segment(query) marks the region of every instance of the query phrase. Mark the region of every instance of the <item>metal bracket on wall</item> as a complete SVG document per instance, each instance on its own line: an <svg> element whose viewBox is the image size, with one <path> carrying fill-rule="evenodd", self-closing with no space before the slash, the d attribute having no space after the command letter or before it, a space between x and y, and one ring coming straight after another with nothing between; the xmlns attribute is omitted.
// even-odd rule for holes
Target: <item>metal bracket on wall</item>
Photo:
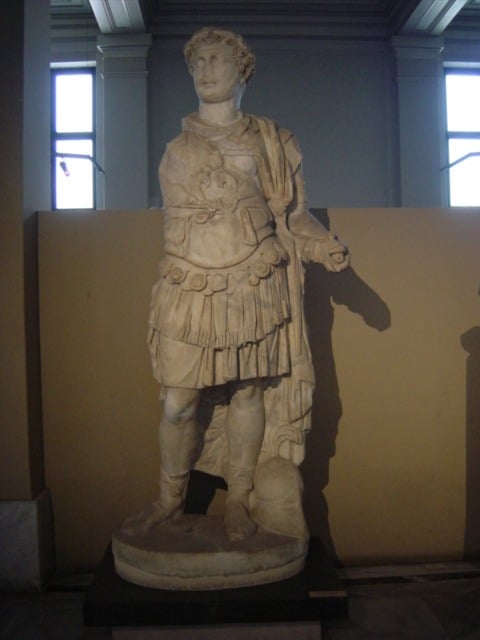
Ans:
<svg viewBox="0 0 480 640"><path fill-rule="evenodd" d="M98 171L105 175L105 171L97 162L92 156L85 154L61 153L56 152L55 155L57 157L64 158L85 159L90 161ZM66 164L65 167L62 167L63 170L66 171Z"/></svg>
<svg viewBox="0 0 480 640"><path fill-rule="evenodd" d="M454 166L472 157L476 157L480 156L480 152L470 152L451 163L446 165L445 166L441 168L441 171L445 170L450 169Z"/></svg>

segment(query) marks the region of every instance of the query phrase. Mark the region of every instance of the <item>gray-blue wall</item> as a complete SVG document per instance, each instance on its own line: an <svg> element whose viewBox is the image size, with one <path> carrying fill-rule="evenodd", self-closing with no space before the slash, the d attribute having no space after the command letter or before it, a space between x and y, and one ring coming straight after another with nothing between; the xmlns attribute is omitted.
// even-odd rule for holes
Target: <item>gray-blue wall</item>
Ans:
<svg viewBox="0 0 480 640"><path fill-rule="evenodd" d="M446 162L444 66L466 64L480 67L480 40L472 34L469 39L452 31L443 37L425 36L395 36L390 40L283 38L247 38L257 56L257 70L247 90L243 105L244 111L272 117L297 135L304 153L304 168L311 207L416 207L448 206L448 172L442 170ZM180 131L180 117L196 109L196 97L183 59L182 48L185 39L156 36L149 54L149 201L153 207L161 203L156 171L166 143Z"/></svg>

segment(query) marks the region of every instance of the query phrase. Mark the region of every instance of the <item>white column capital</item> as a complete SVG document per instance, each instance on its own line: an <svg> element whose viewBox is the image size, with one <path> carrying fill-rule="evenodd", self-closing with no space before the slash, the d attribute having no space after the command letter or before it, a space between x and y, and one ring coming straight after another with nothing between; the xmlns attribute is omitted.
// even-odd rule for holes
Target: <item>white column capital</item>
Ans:
<svg viewBox="0 0 480 640"><path fill-rule="evenodd" d="M392 46L395 52L397 59L428 59L433 60L438 59L444 47L444 41L443 37L437 36L426 36L400 35L394 36L391 40Z"/></svg>
<svg viewBox="0 0 480 640"><path fill-rule="evenodd" d="M118 73L127 72L131 73L140 72L138 73L146 72L147 66L147 58L152 39L151 34L123 34L119 35L100 35L97 39L97 48L103 59L102 73Z"/></svg>

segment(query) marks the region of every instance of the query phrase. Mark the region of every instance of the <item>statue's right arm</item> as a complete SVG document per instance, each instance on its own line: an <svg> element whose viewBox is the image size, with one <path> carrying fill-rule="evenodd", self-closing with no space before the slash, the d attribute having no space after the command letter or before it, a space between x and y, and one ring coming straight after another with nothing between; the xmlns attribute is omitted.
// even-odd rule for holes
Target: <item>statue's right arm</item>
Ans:
<svg viewBox="0 0 480 640"><path fill-rule="evenodd" d="M333 233L329 232L308 210L305 186L300 163L294 174L294 193L293 208L288 214L288 228L295 238L297 249L302 260L306 262L315 262L323 264L328 271L338 272L349 266L350 259L347 246Z"/></svg>

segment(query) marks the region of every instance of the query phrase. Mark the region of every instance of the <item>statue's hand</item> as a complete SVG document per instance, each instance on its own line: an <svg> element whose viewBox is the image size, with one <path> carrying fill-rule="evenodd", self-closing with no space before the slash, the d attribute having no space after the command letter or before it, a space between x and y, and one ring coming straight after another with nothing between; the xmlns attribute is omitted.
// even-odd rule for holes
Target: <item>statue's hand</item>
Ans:
<svg viewBox="0 0 480 640"><path fill-rule="evenodd" d="M334 234L329 234L321 238L312 238L308 240L304 248L305 260L322 263L328 271L335 272L339 272L350 266L350 254L347 246L342 242Z"/></svg>

